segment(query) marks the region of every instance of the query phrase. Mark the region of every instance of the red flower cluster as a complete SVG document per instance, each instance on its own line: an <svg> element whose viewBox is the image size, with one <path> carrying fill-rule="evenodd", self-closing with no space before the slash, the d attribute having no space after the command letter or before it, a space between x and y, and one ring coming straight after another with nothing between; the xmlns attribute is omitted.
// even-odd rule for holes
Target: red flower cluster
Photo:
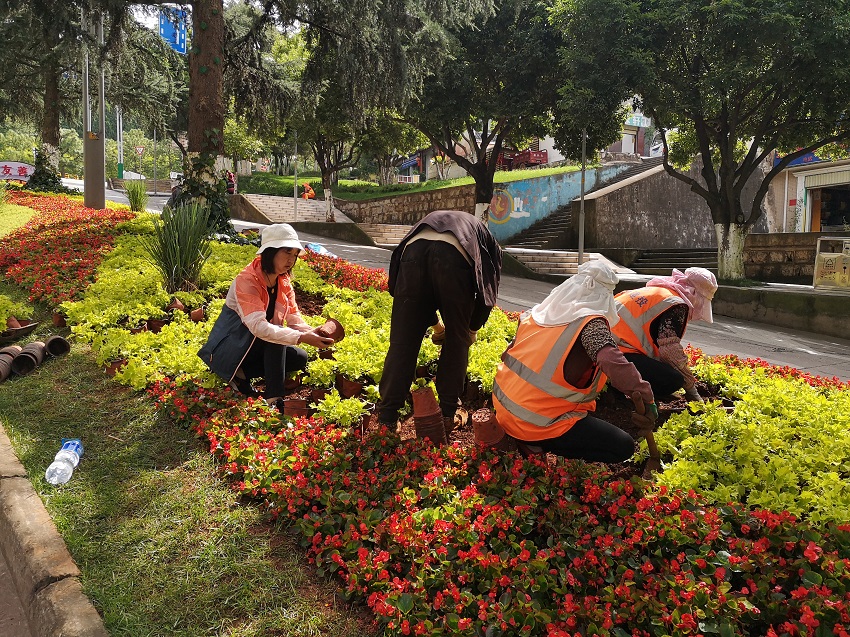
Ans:
<svg viewBox="0 0 850 637"><path fill-rule="evenodd" d="M741 358L733 354L706 357L699 348L688 346L686 350L690 364L694 364L705 357L709 362L723 365L729 368L738 368L761 369L769 376L777 376L783 378L801 380L816 388L844 390L850 389L850 382L843 381L837 377L825 377L810 374L789 366L778 366L758 358Z"/></svg>
<svg viewBox="0 0 850 637"><path fill-rule="evenodd" d="M334 257L319 254L310 250L304 250L301 255L301 259L323 278L327 282L339 287L362 291L372 288L382 291L387 291L387 274L382 269L370 268L348 262L338 257Z"/></svg>
<svg viewBox="0 0 850 637"><path fill-rule="evenodd" d="M18 285L30 291L29 299L54 305L79 298L86 286L93 282L96 269L113 244L116 224L134 217L130 211L93 210L64 196L35 195L19 191L10 191L10 202L38 211L25 226L0 240L0 268L5 276Z"/></svg>

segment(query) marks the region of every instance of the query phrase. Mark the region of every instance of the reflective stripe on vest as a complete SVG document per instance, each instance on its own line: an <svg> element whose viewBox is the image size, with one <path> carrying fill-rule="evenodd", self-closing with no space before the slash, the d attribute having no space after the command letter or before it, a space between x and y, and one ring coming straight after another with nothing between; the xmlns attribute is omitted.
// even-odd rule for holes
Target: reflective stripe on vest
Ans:
<svg viewBox="0 0 850 637"><path fill-rule="evenodd" d="M607 379L597 366L588 388L578 389L557 382L552 378L563 377L562 366L570 350L578 340L578 335L586 324L596 316L592 316L563 327L541 327L536 325L530 317L521 322L516 341L525 340L523 332L531 330L562 330L550 345L543 345L549 348L538 372L507 352L494 381L493 398L512 417L539 428L547 428L558 422L566 420L576 412L575 419L583 417L587 410L577 408L594 400ZM542 414L522 405L508 396L499 383L499 376L507 371L528 385L552 398L555 406L565 409L553 416ZM521 400L522 392L516 391L521 395L516 398Z"/></svg>
<svg viewBox="0 0 850 637"><path fill-rule="evenodd" d="M622 292L615 296L615 304L620 321L611 329L619 348L627 353L632 352L638 352L654 358L658 357L657 347L650 335L650 325L656 318L669 309L683 303L680 298L665 288L651 287ZM635 317L629 305L636 306L639 312ZM644 300L646 307L640 303L639 298ZM630 304L623 303L623 299L628 299Z"/></svg>

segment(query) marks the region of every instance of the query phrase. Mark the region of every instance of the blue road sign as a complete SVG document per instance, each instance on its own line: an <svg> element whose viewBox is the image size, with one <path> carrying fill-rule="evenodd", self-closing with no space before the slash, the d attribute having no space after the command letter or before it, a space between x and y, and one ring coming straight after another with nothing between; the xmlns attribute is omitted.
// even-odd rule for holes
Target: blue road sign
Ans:
<svg viewBox="0 0 850 637"><path fill-rule="evenodd" d="M159 30L160 34L170 45L173 49L182 54L186 54L186 40L187 36L186 19L186 11L174 8L162 7L159 18Z"/></svg>

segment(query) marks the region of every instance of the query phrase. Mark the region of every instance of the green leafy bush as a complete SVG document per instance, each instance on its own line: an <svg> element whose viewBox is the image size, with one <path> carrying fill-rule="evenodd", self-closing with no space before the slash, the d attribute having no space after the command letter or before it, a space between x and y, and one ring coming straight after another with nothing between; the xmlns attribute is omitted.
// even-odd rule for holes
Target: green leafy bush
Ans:
<svg viewBox="0 0 850 637"><path fill-rule="evenodd" d="M145 212L149 198L146 186L146 181L142 179L136 180L128 180L124 182L126 193L130 207L133 212Z"/></svg>
<svg viewBox="0 0 850 637"><path fill-rule="evenodd" d="M7 322L9 317L13 316L18 319L27 318L32 318L34 310L31 305L17 302L4 295L0 295L0 332L5 331L8 326Z"/></svg>
<svg viewBox="0 0 850 637"><path fill-rule="evenodd" d="M168 207L164 208L160 219L154 221L154 232L152 236L143 236L142 246L151 261L163 277L165 290L172 294L178 291L192 291L201 287L200 275L204 264L211 254L209 231L209 209L197 204L185 204L172 209Z"/></svg>

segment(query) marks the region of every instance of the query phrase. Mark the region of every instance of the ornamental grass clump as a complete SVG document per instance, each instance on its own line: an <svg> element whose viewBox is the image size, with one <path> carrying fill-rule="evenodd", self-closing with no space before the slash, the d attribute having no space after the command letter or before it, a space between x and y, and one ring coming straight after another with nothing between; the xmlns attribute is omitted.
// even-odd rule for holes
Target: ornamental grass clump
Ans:
<svg viewBox="0 0 850 637"><path fill-rule="evenodd" d="M146 191L146 184L145 180L129 180L125 181L125 188L130 207L133 212L145 212L149 198Z"/></svg>
<svg viewBox="0 0 850 637"><path fill-rule="evenodd" d="M159 220L154 220L154 233L142 239L142 245L151 262L162 275L165 290L170 293L181 291L193 291L199 288L202 267L211 254L209 222L211 213L207 207L192 203L171 208L165 207Z"/></svg>

